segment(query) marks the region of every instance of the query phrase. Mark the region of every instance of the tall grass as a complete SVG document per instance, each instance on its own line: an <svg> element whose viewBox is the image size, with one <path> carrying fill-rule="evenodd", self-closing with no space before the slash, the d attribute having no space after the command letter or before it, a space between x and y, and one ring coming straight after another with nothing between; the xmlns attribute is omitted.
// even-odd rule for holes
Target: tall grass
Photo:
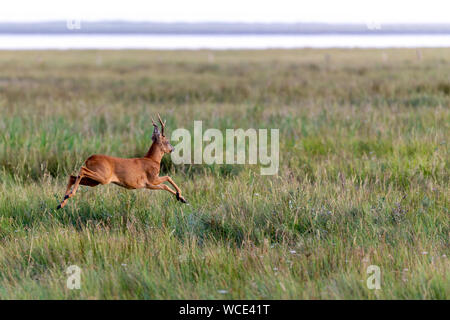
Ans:
<svg viewBox="0 0 450 320"><path fill-rule="evenodd" d="M0 52L0 298L65 299L162 299L166 298L321 299L448 299L450 291L449 261L450 246L448 138L450 134L450 49L421 49L421 54L406 50L279 50L257 51L61 51ZM54 210L64 191L68 175L77 171L87 156L96 152L125 157L143 156L149 147L152 128L150 117L158 112L167 119L167 130L184 127L192 130L193 120L203 120L203 128L280 128L280 170L277 176L260 176L258 166L173 165L167 156L162 164L163 172L171 175L183 191L190 205L182 205L167 193L145 190L129 191L112 186L81 189L62 211ZM81 268L81 290L67 289L65 269L73 263ZM381 290L369 290L366 285L368 265L378 265L382 273Z"/></svg>

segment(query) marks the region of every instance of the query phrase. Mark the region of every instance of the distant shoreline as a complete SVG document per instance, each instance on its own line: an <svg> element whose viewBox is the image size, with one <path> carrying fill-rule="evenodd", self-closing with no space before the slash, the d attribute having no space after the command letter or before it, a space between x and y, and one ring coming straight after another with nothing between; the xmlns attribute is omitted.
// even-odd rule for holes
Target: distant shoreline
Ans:
<svg viewBox="0 0 450 320"><path fill-rule="evenodd" d="M428 35L450 35L450 24L380 24L373 22L366 24L343 24L309 23L220 23L216 22L206 23L182 23L137 22L117 21L104 21L94 22L79 20L39 22L31 23L0 23L0 34L13 35L23 34L30 35L36 34L43 35L70 35L81 34L86 35L90 34L95 35L173 35L275 35L283 35Z"/></svg>

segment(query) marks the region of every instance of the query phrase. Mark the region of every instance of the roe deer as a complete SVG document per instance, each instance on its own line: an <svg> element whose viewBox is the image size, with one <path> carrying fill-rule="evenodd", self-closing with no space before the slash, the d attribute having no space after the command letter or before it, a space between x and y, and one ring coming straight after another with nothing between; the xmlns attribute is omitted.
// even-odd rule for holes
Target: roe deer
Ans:
<svg viewBox="0 0 450 320"><path fill-rule="evenodd" d="M174 149L165 136L165 122L163 122L158 114L159 121L161 125L161 133L157 125L152 118L152 123L154 127L152 138L153 143L146 155L142 158L132 158L128 159L112 157L104 155L91 155L85 162L85 166L82 166L77 177L70 176L63 201L58 205L57 209L63 208L69 199L75 195L80 184L87 186L94 187L100 184L104 185L106 184L113 183L128 189L135 189L144 188L156 190L164 190L168 191L176 196L177 200L186 203L186 201L181 195L181 190L169 176L159 176L160 170L160 162L165 153L171 153ZM168 182L174 187L176 191L164 184L164 182ZM73 191L70 190L73 185Z"/></svg>

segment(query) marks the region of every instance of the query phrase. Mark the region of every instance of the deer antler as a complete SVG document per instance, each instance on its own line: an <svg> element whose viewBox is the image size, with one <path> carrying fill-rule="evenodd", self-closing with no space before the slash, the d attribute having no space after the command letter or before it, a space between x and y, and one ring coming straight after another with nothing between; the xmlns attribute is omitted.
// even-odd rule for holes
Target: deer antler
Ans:
<svg viewBox="0 0 450 320"><path fill-rule="evenodd" d="M158 115L159 121L161 125L161 130L162 128L161 132L162 136L164 136L164 132L166 121L163 122L158 112Z"/></svg>
<svg viewBox="0 0 450 320"><path fill-rule="evenodd" d="M152 136L152 140L155 135L158 136L160 133L158 125L157 125L153 119L152 117L151 121L152 119L152 123L154 127L153 135Z"/></svg>
<svg viewBox="0 0 450 320"><path fill-rule="evenodd" d="M157 125L154 120L155 119L151 118L153 126L156 127L157 127Z"/></svg>

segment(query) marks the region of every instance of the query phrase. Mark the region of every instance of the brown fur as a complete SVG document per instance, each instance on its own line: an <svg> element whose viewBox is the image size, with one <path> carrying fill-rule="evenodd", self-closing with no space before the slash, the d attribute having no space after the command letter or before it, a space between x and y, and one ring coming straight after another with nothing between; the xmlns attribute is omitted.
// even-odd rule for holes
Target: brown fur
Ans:
<svg viewBox="0 0 450 320"><path fill-rule="evenodd" d="M161 133L153 120L154 131L152 138L153 142L149 150L145 156L141 158L120 158L103 155L92 155L85 161L85 165L81 167L78 177L70 176L64 199L57 208L62 208L66 205L68 200L75 195L80 184L87 186L94 187L100 184L104 185L112 183L128 189L136 189L145 188L155 190L165 190L175 195L178 201L186 203L186 201L181 195L181 191L179 188L169 176L159 176L160 170L160 162L165 153L171 153L174 149L164 135L165 124L158 115L161 126ZM164 182L168 182L174 187L176 191L164 184Z"/></svg>

